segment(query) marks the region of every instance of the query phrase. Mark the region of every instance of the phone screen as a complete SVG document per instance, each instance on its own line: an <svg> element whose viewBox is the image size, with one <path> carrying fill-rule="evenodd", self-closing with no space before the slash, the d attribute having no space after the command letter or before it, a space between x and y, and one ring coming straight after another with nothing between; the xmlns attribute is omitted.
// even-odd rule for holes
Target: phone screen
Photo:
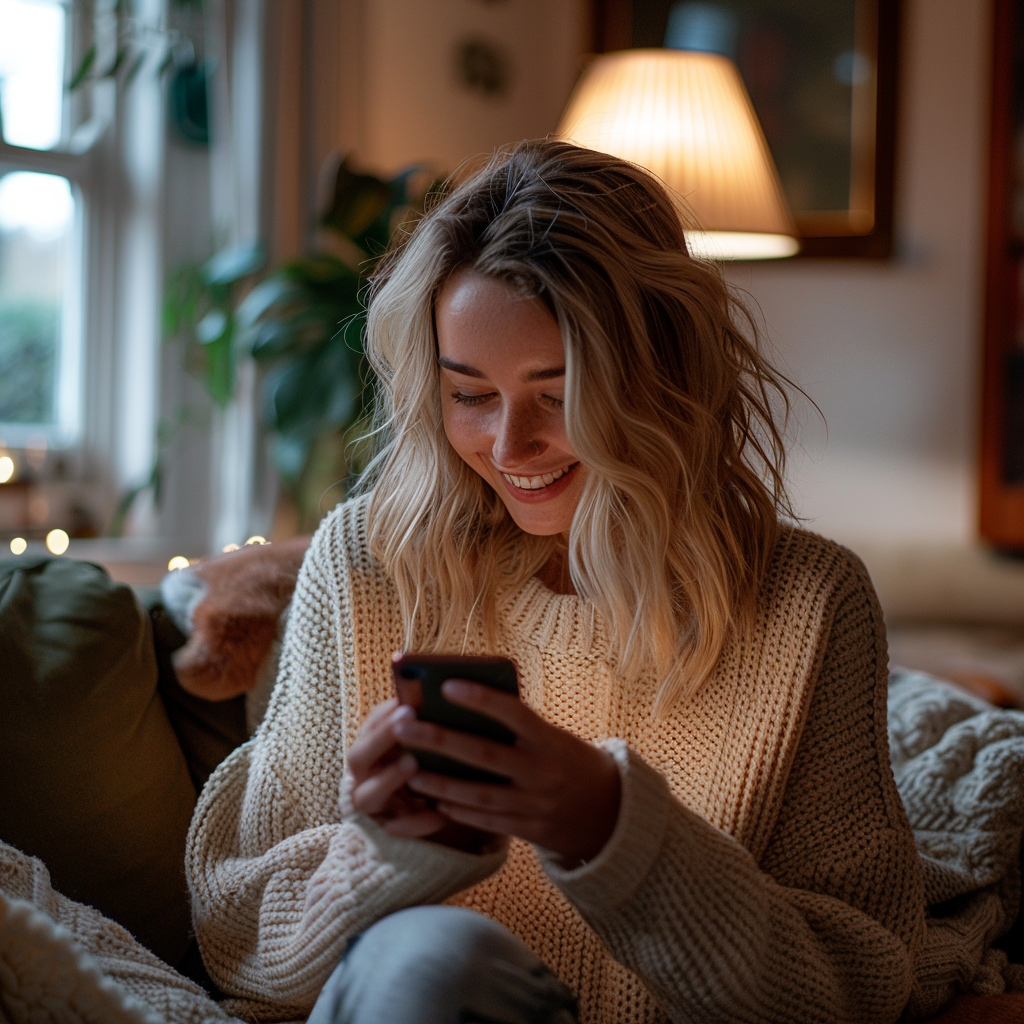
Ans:
<svg viewBox="0 0 1024 1024"><path fill-rule="evenodd" d="M393 659L393 672L398 700L414 708L419 719L510 745L514 744L516 737L506 726L489 717L452 703L443 696L440 685L447 679L465 679L518 695L518 680L514 663L506 658L485 656L431 655L408 653ZM411 749L422 769L466 780L494 783L508 783L508 778L454 760L433 752Z"/></svg>

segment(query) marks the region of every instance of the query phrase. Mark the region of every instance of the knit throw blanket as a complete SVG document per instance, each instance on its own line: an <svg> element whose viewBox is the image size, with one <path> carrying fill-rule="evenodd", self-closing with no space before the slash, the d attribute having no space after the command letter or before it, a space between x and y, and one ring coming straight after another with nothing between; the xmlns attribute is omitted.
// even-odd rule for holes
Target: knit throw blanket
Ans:
<svg viewBox="0 0 1024 1024"><path fill-rule="evenodd" d="M919 1014L934 1013L958 991L966 989L983 995L1024 988L1024 968L1007 964L1006 954L990 948L992 942L1010 926L1019 910L1021 886L1020 856L1024 814L1024 712L995 708L951 685L920 672L897 669L890 674L888 717L890 753L896 783L905 806L923 866L927 912L927 937L917 963Z"/></svg>
<svg viewBox="0 0 1024 1024"><path fill-rule="evenodd" d="M914 999L917 1015L933 1013L958 990L967 989L986 994L1024 987L1024 969L1007 965L1005 956L988 947L1017 914L1020 897L1019 857L1024 817L1024 713L994 708L956 688L921 673L898 670L891 675L888 720L892 765L923 862L928 913L928 936L918 963L919 984ZM18 1024L226 1024L234 1020L195 986L159 961L116 924L52 891L44 865L0 842L0 1022Z"/></svg>

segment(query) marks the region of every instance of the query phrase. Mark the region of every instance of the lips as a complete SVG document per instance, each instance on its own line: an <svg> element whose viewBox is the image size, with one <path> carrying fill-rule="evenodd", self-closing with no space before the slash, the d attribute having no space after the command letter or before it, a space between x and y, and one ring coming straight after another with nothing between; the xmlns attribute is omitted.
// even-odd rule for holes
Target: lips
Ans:
<svg viewBox="0 0 1024 1024"><path fill-rule="evenodd" d="M555 471L534 476L519 476L511 474L502 473L503 478L517 488L524 490L538 490L551 485L555 481L559 479L571 470L576 465L575 463Z"/></svg>

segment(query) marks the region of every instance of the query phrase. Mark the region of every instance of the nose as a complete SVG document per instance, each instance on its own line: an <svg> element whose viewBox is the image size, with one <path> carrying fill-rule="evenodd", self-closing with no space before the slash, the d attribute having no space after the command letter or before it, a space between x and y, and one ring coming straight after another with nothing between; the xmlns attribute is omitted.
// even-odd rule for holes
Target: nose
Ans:
<svg viewBox="0 0 1024 1024"><path fill-rule="evenodd" d="M496 431L492 447L492 459L497 466L507 469L516 468L543 453L549 445L542 435L542 418L532 411L529 405L509 404L503 412Z"/></svg>

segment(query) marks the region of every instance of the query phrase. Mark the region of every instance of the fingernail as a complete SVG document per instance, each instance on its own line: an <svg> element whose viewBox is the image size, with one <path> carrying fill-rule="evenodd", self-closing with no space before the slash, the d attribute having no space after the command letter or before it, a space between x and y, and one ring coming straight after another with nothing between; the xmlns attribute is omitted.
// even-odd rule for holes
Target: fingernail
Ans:
<svg viewBox="0 0 1024 1024"><path fill-rule="evenodd" d="M415 710L409 705L404 704L399 706L392 712L391 719L395 724L415 718Z"/></svg>
<svg viewBox="0 0 1024 1024"><path fill-rule="evenodd" d="M402 772L406 772L418 770L418 764L414 757L410 754L406 753L399 760L399 767Z"/></svg>
<svg viewBox="0 0 1024 1024"><path fill-rule="evenodd" d="M442 692L446 697L453 698L467 697L471 696L473 688L473 684L465 680L453 679L448 679L442 685Z"/></svg>

